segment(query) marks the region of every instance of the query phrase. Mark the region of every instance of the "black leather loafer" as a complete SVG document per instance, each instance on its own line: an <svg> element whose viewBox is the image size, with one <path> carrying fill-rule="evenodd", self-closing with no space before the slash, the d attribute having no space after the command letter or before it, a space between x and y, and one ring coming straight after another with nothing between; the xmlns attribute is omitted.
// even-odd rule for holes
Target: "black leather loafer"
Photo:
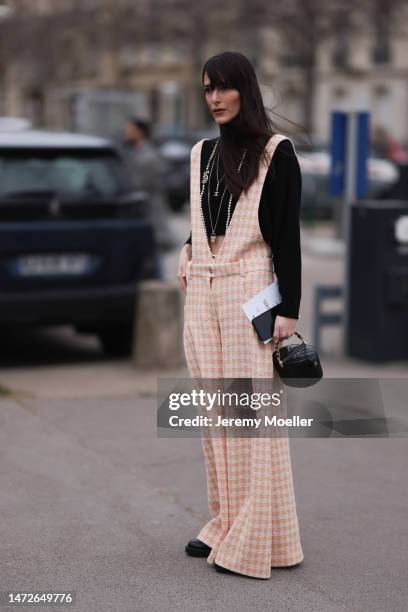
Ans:
<svg viewBox="0 0 408 612"><path fill-rule="evenodd" d="M186 553L191 556L198 557L208 557L212 549L202 541L198 539L193 539L188 542L185 548Z"/></svg>

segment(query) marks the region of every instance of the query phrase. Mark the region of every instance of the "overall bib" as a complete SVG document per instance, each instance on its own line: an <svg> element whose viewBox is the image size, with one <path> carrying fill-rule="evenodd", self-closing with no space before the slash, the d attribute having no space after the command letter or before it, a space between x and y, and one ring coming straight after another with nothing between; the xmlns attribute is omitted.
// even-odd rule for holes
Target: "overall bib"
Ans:
<svg viewBox="0 0 408 612"><path fill-rule="evenodd" d="M192 258L187 267L187 290L184 311L184 325L183 340L187 364L191 378L225 378L272 379L274 375L272 355L273 343L262 344L240 305L276 279L269 245L264 240L259 226L258 207L268 166L260 161L259 175L246 194L242 190L223 241L216 255L212 255L200 209L200 175L202 140L193 146L191 153L191 202ZM271 567L295 565L303 559L293 484L289 442L287 437L258 437L240 438L201 436L206 468L209 507L211 518L196 536L213 549L206 561L246 575L261 578L271 578ZM278 143L287 137L276 133L265 145L271 159Z"/></svg>

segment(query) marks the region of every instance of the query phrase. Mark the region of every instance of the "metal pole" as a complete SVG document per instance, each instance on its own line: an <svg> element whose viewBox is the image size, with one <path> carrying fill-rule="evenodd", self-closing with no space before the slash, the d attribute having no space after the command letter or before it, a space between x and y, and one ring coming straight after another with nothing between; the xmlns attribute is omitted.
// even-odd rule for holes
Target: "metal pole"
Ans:
<svg viewBox="0 0 408 612"><path fill-rule="evenodd" d="M355 112L351 111L348 114L347 127L346 148L347 146L346 163L345 190L344 194L343 213L342 233L345 244L344 279L343 287L344 289L344 309L343 346L343 354L347 355L349 332L349 291L351 276L351 259L350 255L351 245L351 204L355 200L356 194L355 190L356 186L356 140L357 118Z"/></svg>

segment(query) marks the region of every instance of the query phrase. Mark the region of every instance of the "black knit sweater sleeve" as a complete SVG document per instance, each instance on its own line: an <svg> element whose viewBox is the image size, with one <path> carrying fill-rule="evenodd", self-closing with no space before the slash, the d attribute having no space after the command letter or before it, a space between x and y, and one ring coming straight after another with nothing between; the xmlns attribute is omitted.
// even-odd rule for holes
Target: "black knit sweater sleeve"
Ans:
<svg viewBox="0 0 408 612"><path fill-rule="evenodd" d="M301 256L300 233L300 213L302 181L299 163L291 141L286 139L279 143L274 155L265 180L259 207L259 221L262 234L266 242L270 245L282 300L278 310L281 316L298 319L301 297Z"/></svg>

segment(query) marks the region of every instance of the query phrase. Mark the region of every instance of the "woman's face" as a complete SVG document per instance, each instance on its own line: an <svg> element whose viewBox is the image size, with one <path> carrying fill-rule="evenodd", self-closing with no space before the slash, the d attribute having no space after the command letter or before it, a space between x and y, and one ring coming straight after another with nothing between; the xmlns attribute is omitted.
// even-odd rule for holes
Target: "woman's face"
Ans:
<svg viewBox="0 0 408 612"><path fill-rule="evenodd" d="M214 120L218 124L223 124L230 121L239 113L240 107L240 94L237 89L227 86L222 86L213 88L206 72L204 78L203 85L207 104ZM218 113L216 109L220 109Z"/></svg>

